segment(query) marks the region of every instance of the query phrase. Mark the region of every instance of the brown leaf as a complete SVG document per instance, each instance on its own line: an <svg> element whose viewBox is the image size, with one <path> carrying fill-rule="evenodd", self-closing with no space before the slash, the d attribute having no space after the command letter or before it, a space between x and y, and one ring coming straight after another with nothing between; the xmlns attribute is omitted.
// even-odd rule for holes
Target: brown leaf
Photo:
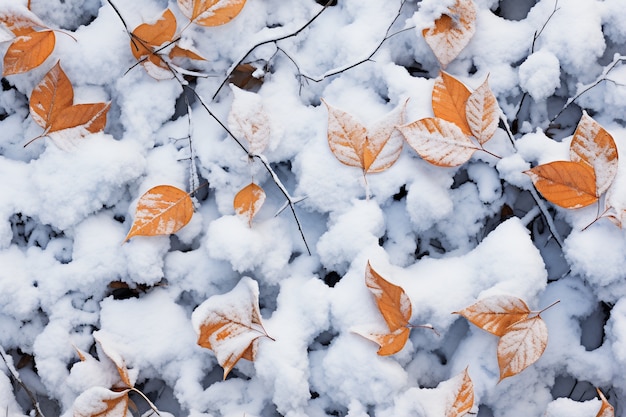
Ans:
<svg viewBox="0 0 626 417"><path fill-rule="evenodd" d="M614 409L613 407L608 401L602 392L599 388L595 388L601 400L601 407L596 416L597 417L614 417Z"/></svg>
<svg viewBox="0 0 626 417"><path fill-rule="evenodd" d="M498 126L500 114L498 104L496 98L493 94L488 85L488 80L485 78L485 82L469 95L466 105L466 118L472 134L478 141L482 145L492 138Z"/></svg>
<svg viewBox="0 0 626 417"><path fill-rule="evenodd" d="M365 274L366 285L375 297L378 308L389 328L393 332L408 325L412 314L412 308L410 300L402 288L387 281L373 269L368 261Z"/></svg>
<svg viewBox="0 0 626 417"><path fill-rule="evenodd" d="M249 277L243 277L231 292L211 297L195 309L192 315L192 321L198 335L198 345L212 350L215 354L219 363L224 369L224 379L240 358L244 357L249 360L255 360L257 338L264 336L269 337L263 328L258 303L259 291L257 282Z"/></svg>
<svg viewBox="0 0 626 417"><path fill-rule="evenodd" d="M74 98L73 88L69 79L61 67L58 61L53 68L47 73L39 84L32 91L29 104L30 108L30 113L36 123L47 131L50 128L53 120L57 119L60 112L64 109L72 106Z"/></svg>
<svg viewBox="0 0 626 417"><path fill-rule="evenodd" d="M256 89L261 85L263 81L263 77L257 78L253 75L257 71L256 67L249 63L244 63L236 66L229 77L229 83L230 83L240 88L245 90L252 91Z"/></svg>
<svg viewBox="0 0 626 417"><path fill-rule="evenodd" d="M243 137L249 142L248 152L251 154L260 154L264 151L268 144L270 139L270 121L260 98L257 94L245 91L236 87L232 87L234 98L228 118L228 125L234 135L239 137Z"/></svg>
<svg viewBox="0 0 626 417"><path fill-rule="evenodd" d="M460 314L476 326L497 336L503 336L511 325L527 318L531 311L523 300L515 297L504 295L487 297L464 309L453 314Z"/></svg>
<svg viewBox="0 0 626 417"><path fill-rule="evenodd" d="M468 161L475 151L479 149L461 130L456 124L437 118L426 118L399 127L400 132L402 133L409 144L423 159L435 165L446 167L451 167L460 165Z"/></svg>
<svg viewBox="0 0 626 417"><path fill-rule="evenodd" d="M359 330L354 332L374 342L379 345L378 355L383 356L393 355L401 350L405 345L410 334L410 328L406 327L401 327L390 333L372 333Z"/></svg>
<svg viewBox="0 0 626 417"><path fill-rule="evenodd" d="M193 203L188 193L175 187L166 185L162 185L151 188L138 201L133 224L125 240L126 241L135 236L145 236L164 235L176 233L189 222L193 214Z"/></svg>
<svg viewBox="0 0 626 417"><path fill-rule="evenodd" d="M179 6L184 15L195 23L204 26L218 26L229 22L237 16L245 5L246 0L177 0Z"/></svg>
<svg viewBox="0 0 626 417"><path fill-rule="evenodd" d="M264 202L266 197L264 190L256 184L251 183L239 191L234 198L234 208L237 215L245 218L249 226L251 226L253 218L260 209Z"/></svg>
<svg viewBox="0 0 626 417"><path fill-rule="evenodd" d="M128 409L130 400L128 395L130 390L128 389L117 392L101 387L95 386L87 390L77 397L73 406L73 417L125 417L131 415Z"/></svg>
<svg viewBox="0 0 626 417"><path fill-rule="evenodd" d="M585 163L566 161L557 161L537 166L524 172L530 176L534 184L541 194L549 201L564 208L570 209L584 207L594 203L598 200L596 189L596 179L594 171L592 167Z"/></svg>
<svg viewBox="0 0 626 417"><path fill-rule="evenodd" d="M464 416L472 409L474 402L474 390L473 383L466 368L463 372L451 379L455 382L453 401L452 403L447 405L446 410L445 417L460 417Z"/></svg>
<svg viewBox="0 0 626 417"><path fill-rule="evenodd" d="M610 186L617 173L618 165L618 153L616 145L611 135L584 111L574 134L570 147L570 159L575 162L584 162L593 167L596 178L596 196L598 197L604 193Z"/></svg>
<svg viewBox="0 0 626 417"><path fill-rule="evenodd" d="M500 338L497 349L497 354L500 371L500 380L512 376L516 375L537 361L543 353L547 345L548 337L548 330L546 324L540 316L536 316L519 321L509 327L504 335Z"/></svg>
<svg viewBox="0 0 626 417"><path fill-rule="evenodd" d="M49 30L45 30L37 32L32 31L16 38L9 47L4 57L3 72L3 76L12 75L29 71L43 63L50 55L54 49L55 45L55 35L53 31Z"/></svg>
<svg viewBox="0 0 626 417"><path fill-rule="evenodd" d="M458 126L466 136L472 135L472 131L468 123L467 116L467 102L471 94L468 88L459 80L443 71L441 71L434 84L432 94L432 106L435 117L451 122Z"/></svg>
<svg viewBox="0 0 626 417"><path fill-rule="evenodd" d="M457 57L460 52L467 46L475 31L476 10L472 0L457 0L455 4L445 13L435 21L433 27L424 29L422 32L426 42L430 47L441 65L444 68Z"/></svg>

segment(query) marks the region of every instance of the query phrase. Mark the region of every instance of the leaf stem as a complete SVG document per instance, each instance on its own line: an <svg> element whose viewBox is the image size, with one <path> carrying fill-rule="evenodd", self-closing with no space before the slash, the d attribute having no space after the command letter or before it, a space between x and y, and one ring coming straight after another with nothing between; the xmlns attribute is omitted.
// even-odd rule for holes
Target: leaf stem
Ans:
<svg viewBox="0 0 626 417"><path fill-rule="evenodd" d="M533 312L534 314L538 316L544 312L545 311L554 306L560 302L560 300L557 300L541 310L537 312Z"/></svg>

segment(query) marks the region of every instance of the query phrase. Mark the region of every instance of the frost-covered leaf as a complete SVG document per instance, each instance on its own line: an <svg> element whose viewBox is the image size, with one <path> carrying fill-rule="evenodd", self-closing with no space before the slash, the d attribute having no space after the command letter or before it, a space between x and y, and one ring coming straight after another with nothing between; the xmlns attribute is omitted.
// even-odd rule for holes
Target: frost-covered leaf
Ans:
<svg viewBox="0 0 626 417"><path fill-rule="evenodd" d="M184 15L195 23L204 26L218 26L229 22L237 16L244 7L246 0L177 0L179 6Z"/></svg>
<svg viewBox="0 0 626 417"><path fill-rule="evenodd" d="M353 331L357 334L374 342L379 345L378 355L383 356L393 355L401 350L405 345L410 334L410 328L406 327L401 327L390 333L377 333L354 329Z"/></svg>
<svg viewBox="0 0 626 417"><path fill-rule="evenodd" d="M16 37L22 36L31 33L37 28L48 28L35 14L26 9L20 8L5 8L0 11L0 23L5 27Z"/></svg>
<svg viewBox="0 0 626 417"><path fill-rule="evenodd" d="M113 362L120 376L121 381L125 386L125 388L133 388L135 380L132 380L125 362L122 356L104 342L101 336L100 337L97 331L93 335L95 341L99 343L103 353Z"/></svg>
<svg viewBox="0 0 626 417"><path fill-rule="evenodd" d="M252 154L262 154L269 142L270 138L270 121L259 95L254 93L248 92L232 85L234 98L228 118L228 125L232 132L235 136L244 138L249 142L248 152Z"/></svg>
<svg viewBox="0 0 626 417"><path fill-rule="evenodd" d="M518 374L538 360L543 353L547 345L548 337L548 330L546 325L541 316L538 315L519 321L511 325L500 339L497 348L497 355L500 372L500 380Z"/></svg>
<svg viewBox="0 0 626 417"><path fill-rule="evenodd" d="M402 288L387 281L373 269L368 261L365 274L365 279L366 285L374 296L376 301L377 306L389 328L393 332L408 325L412 314L412 308L410 300Z"/></svg>
<svg viewBox="0 0 626 417"><path fill-rule="evenodd" d="M506 332L508 327L517 322L526 319L531 311L523 300L516 297L504 295L497 295L484 298L472 305L456 313L461 315L478 327L497 336L503 336Z"/></svg>
<svg viewBox="0 0 626 417"><path fill-rule="evenodd" d="M53 121L57 119L62 110L72 106L74 98L73 88L69 79L61 67L58 61L53 68L47 73L39 84L33 89L30 99L30 113L36 123L47 131L51 126Z"/></svg>
<svg viewBox="0 0 626 417"><path fill-rule="evenodd" d="M175 187L167 185L162 185L151 188L138 201L133 224L128 234L124 240L127 241L134 236L144 235L145 236L164 235L176 233L189 222L193 214L193 203L188 193Z"/></svg>
<svg viewBox="0 0 626 417"><path fill-rule="evenodd" d="M74 402L73 407L73 417L124 417L132 415L128 409L130 400L128 396L130 389L126 389L118 392L101 387L95 386L87 390L78 396Z"/></svg>
<svg viewBox="0 0 626 417"><path fill-rule="evenodd" d="M435 165L447 167L457 166L467 162L478 148L461 130L456 124L437 118L425 118L399 127L400 132L402 133L410 146L425 160Z"/></svg>
<svg viewBox="0 0 626 417"><path fill-rule="evenodd" d="M579 122L570 145L570 159L575 162L584 162L593 167L596 178L596 197L602 195L610 186L617 173L618 165L618 153L616 145L611 135L585 112L584 112Z"/></svg>
<svg viewBox="0 0 626 417"><path fill-rule="evenodd" d="M253 218L260 209L265 201L266 195L263 189L255 183L250 183L236 194L233 205L236 214L246 219L250 227L251 226Z"/></svg>
<svg viewBox="0 0 626 417"><path fill-rule="evenodd" d="M471 93L467 87L459 80L443 71L441 71L434 84L432 94L432 102L433 112L436 117L452 123L459 127L464 134L468 136L472 135L472 131L468 123L467 114L467 103Z"/></svg>
<svg viewBox="0 0 626 417"><path fill-rule="evenodd" d="M467 100L466 107L466 119L472 134L476 138L480 144L483 144L493 137L498 126L500 112L496 98L488 86L488 79L485 79L484 83L479 86L476 90L472 92Z"/></svg>
<svg viewBox="0 0 626 417"><path fill-rule="evenodd" d="M434 22L434 26L423 30L422 33L426 42L430 47L441 65L444 68L457 57L462 50L466 47L474 34L475 30L476 9L473 0L457 0L455 4L451 7Z"/></svg>
<svg viewBox="0 0 626 417"><path fill-rule="evenodd" d="M328 109L328 140L331 151L340 162L348 166L364 168L364 145L366 141L366 127L348 113L333 107L329 105L326 101L322 100Z"/></svg>
<svg viewBox="0 0 626 417"><path fill-rule="evenodd" d="M584 207L594 203L598 200L596 189L596 177L593 169L589 164L581 162L563 161L556 161L549 163L537 166L525 172L529 176L540 193L549 201L561 207L570 209Z"/></svg>
<svg viewBox="0 0 626 417"><path fill-rule="evenodd" d="M192 315L192 321L195 329L198 334L197 344L211 350L215 353L219 364L224 368L224 379L241 357L253 361L255 357L257 338L264 336L268 336L262 324L258 301L259 295L258 282L248 277L243 277L231 292L211 297L195 309Z"/></svg>
<svg viewBox="0 0 626 417"><path fill-rule="evenodd" d="M33 31L18 37L11 43L4 56L3 71L3 76L12 75L29 71L43 63L50 55L54 49L55 45L55 35L53 31L49 30L38 31L40 32Z"/></svg>
<svg viewBox="0 0 626 417"><path fill-rule="evenodd" d="M144 23L138 26L131 32L130 47L134 57L138 60L144 59L142 63L148 74L157 79L167 79L173 76L169 70L168 66L159 53L158 49L165 44L172 42L176 32L177 23L174 15L170 9L166 9L159 18L159 19L152 23Z"/></svg>
<svg viewBox="0 0 626 417"><path fill-rule="evenodd" d="M614 414L615 415L613 406L610 404L602 392L599 388L595 388L601 400L601 405L600 409L597 414L596 417L614 417Z"/></svg>
<svg viewBox="0 0 626 417"><path fill-rule="evenodd" d="M445 417L460 417L464 416L472 409L474 402L474 390L473 383L466 368L461 374L457 375L450 380L453 384L453 390L452 401L447 404L446 407Z"/></svg>

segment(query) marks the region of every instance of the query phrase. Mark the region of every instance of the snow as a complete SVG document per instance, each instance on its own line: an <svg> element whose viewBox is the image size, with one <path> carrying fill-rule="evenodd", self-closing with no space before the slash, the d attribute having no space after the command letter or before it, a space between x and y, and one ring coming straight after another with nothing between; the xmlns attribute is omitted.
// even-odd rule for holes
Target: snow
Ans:
<svg viewBox="0 0 626 417"><path fill-rule="evenodd" d="M129 378L166 416L214 417L443 416L454 377L467 368L474 384L476 416L594 416L601 405L594 388L601 388L621 416L626 408L626 232L602 215L604 209L626 222L625 162L618 162L616 178L596 206L567 211L541 199L524 171L539 164L570 159L570 142L584 111L612 134L619 152L625 152L626 68L623 61L626 11L621 0L516 1L476 0L476 34L445 70L474 90L487 78L507 121L484 146L497 157L477 149L468 161L452 168L430 165L405 143L397 161L385 171L364 175L361 168L344 165L331 152L327 136L328 112L323 100L369 126L406 102L402 126L433 115L431 97L440 66L421 33L455 1L415 1L341 0L325 9L314 0L250 0L232 22L217 27L188 26L181 42L207 59L176 61L181 67L207 75L156 81L133 59L125 26L108 1L30 1L33 13L57 32L55 52L37 69L3 78L0 100L0 353L0 412L12 417L34 415L34 404L11 374L16 372L38 399L45 416L71 416L75 410L94 411L121 381L116 363L127 367ZM534 312L560 301L540 314L548 329L548 344L539 361L499 383L497 338L454 313L488 296L521 297ZM258 290L260 316L269 336L258 339L256 361L239 360L225 380L215 352L197 346L197 330L205 307L234 289L239 281ZM68 144L43 136L24 148L24 144L43 133L27 109L31 92L57 60L72 81L77 103L110 102L106 128ZM195 212L189 224L172 236L138 236L125 243L140 196L157 185L171 185L192 193ZM409 340L398 354L377 356L378 345L357 332L386 332L387 326L364 279L368 261L379 274L404 290L413 307ZM183 28L188 22L176 2L159 0L113 1L130 29L155 19L169 6ZM251 223L235 214L233 196L251 181L263 188L268 198ZM255 84L220 85L241 60L254 66ZM262 155L251 160L224 128L248 145L249 136L260 135L249 149ZM26 0L0 0L0 11L26 10ZM141 414L150 408L136 393L130 393ZM283 209L286 191L296 204ZM288 36L257 48L257 43Z"/></svg>

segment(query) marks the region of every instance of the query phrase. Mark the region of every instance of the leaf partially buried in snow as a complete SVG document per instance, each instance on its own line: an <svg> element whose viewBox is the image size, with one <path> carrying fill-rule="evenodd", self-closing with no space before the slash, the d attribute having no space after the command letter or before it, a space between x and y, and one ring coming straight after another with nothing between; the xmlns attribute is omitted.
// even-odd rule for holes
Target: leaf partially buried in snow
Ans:
<svg viewBox="0 0 626 417"><path fill-rule="evenodd" d="M234 201L234 208L237 215L245 218L249 226L251 226L253 218L260 209L264 202L266 197L264 190L256 184L250 183L236 194Z"/></svg>
<svg viewBox="0 0 626 417"><path fill-rule="evenodd" d="M144 235L142 236L166 235L176 233L190 221L193 214L193 203L188 193L175 187L167 185L160 185L148 190L138 201L133 224L128 234L124 240L127 241L134 236Z"/></svg>
<svg viewBox="0 0 626 417"><path fill-rule="evenodd" d="M160 47L172 42L176 32L177 23L174 15L170 9L166 9L156 21L151 23L144 23L136 27L130 34L130 46L133 56L140 61L149 75L156 79L168 79L173 77L173 75L159 50Z"/></svg>
<svg viewBox="0 0 626 417"><path fill-rule="evenodd" d="M464 416L471 411L474 403L474 390L473 383L466 368L463 372L459 374L447 381L452 384L451 400L447 403L446 408L445 417L460 417Z"/></svg>
<svg viewBox="0 0 626 417"><path fill-rule="evenodd" d="M129 394L130 389L126 389L121 391L114 391L98 386L94 386L85 391L77 397L73 405L73 417L125 417L131 415L128 409L130 403Z"/></svg>
<svg viewBox="0 0 626 417"><path fill-rule="evenodd" d="M50 56L54 49L55 45L55 33L51 30L44 30L42 31L32 31L17 37L10 45L5 54L3 64L3 76L5 76L27 72L40 65Z"/></svg>
<svg viewBox="0 0 626 417"><path fill-rule="evenodd" d="M259 294L258 282L248 277L244 277L239 282L230 292L224 294L212 296L193 311L192 318L193 325L198 335L197 344L211 350L215 353L218 362L224 369L224 379L241 358L254 361L256 353L258 338L264 336L269 337L262 325L258 302Z"/></svg>
<svg viewBox="0 0 626 417"><path fill-rule="evenodd" d="M204 26L215 26L224 24L229 22L239 14L245 5L246 0L178 0L178 4L184 15L194 23Z"/></svg>
<svg viewBox="0 0 626 417"><path fill-rule="evenodd" d="M487 297L464 309L455 313L461 315L478 327L495 335L500 336L504 335L508 327L517 322L527 318L531 311L523 300L516 297L505 295Z"/></svg>
<svg viewBox="0 0 626 417"><path fill-rule="evenodd" d="M538 360L542 355L547 345L548 339L548 329L543 319L538 315L517 322L508 327L504 335L500 338L497 349L497 355L500 372L500 380L518 374Z"/></svg>
<svg viewBox="0 0 626 417"><path fill-rule="evenodd" d="M452 123L459 127L466 136L472 135L472 131L468 123L467 116L467 103L472 93L469 90L461 81L443 71L441 71L434 84L432 94L432 106L435 117L439 118Z"/></svg>
<svg viewBox="0 0 626 417"><path fill-rule="evenodd" d="M600 389L596 388L596 390L601 400L601 405L600 409L597 414L596 417L614 417L614 408L608 401Z"/></svg>
<svg viewBox="0 0 626 417"><path fill-rule="evenodd" d="M248 151L251 154L260 154L264 151L268 144L270 139L270 121L259 95L254 93L243 90L235 86L231 86L234 97L228 117L228 124L231 131L235 136L244 138L249 142Z"/></svg>

